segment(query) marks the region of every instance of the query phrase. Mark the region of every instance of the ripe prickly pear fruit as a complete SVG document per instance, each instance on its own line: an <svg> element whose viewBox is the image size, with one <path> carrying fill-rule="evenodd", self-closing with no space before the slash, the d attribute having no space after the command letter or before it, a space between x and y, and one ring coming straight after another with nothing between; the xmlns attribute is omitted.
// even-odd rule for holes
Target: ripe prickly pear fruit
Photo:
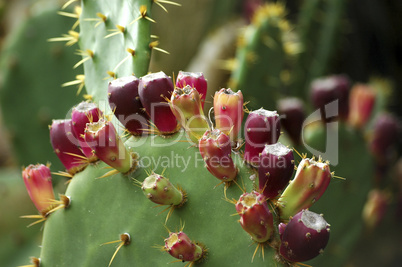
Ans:
<svg viewBox="0 0 402 267"><path fill-rule="evenodd" d="M161 175L153 173L145 179L142 184L141 188L148 199L157 204L163 205L167 205L180 206L186 201L186 195L184 191L173 186L169 180Z"/></svg>
<svg viewBox="0 0 402 267"><path fill-rule="evenodd" d="M371 115L375 102L376 98L376 94L374 90L370 86L362 84L356 84L351 90L349 102L349 107L350 109L348 119L348 123L352 126L359 129L365 126Z"/></svg>
<svg viewBox="0 0 402 267"><path fill-rule="evenodd" d="M302 210L293 217L286 226L281 235L281 245L279 251L282 257L291 262L300 262L309 260L314 258L320 254L322 254L329 240L330 229L328 224L322 215L317 214L308 210Z"/></svg>
<svg viewBox="0 0 402 267"><path fill-rule="evenodd" d="M86 128L86 124L90 122L97 122L102 115L102 113L95 103L83 101L73 108L72 113L72 129L74 134L78 141L80 146L83 153L88 159L89 162L93 162L97 160L97 156L93 153L92 149L85 141L83 136Z"/></svg>
<svg viewBox="0 0 402 267"><path fill-rule="evenodd" d="M117 118L130 133L134 135L142 135L145 129L148 129L147 121L148 117L144 110L138 94L139 79L134 76L128 76L126 77L122 77L109 82L108 87L108 98L109 104L114 113Z"/></svg>
<svg viewBox="0 0 402 267"><path fill-rule="evenodd" d="M281 220L288 220L290 216L292 216L303 209L307 209L318 200L326 190L330 182L332 175L328 163L306 158L300 162L294 178L287 187L278 200L278 203Z"/></svg>
<svg viewBox="0 0 402 267"><path fill-rule="evenodd" d="M244 114L243 105L243 96L241 91L234 92L229 88L227 89L223 88L214 94L214 102L213 106L214 108L215 120L216 128L220 130L230 137L230 141L236 141L239 137L239 133L241 129L241 125L243 118Z"/></svg>
<svg viewBox="0 0 402 267"><path fill-rule="evenodd" d="M186 86L191 86L189 87L194 88L199 92L201 99L201 104L202 108L204 107L206 95L207 93L207 81L204 76L203 73L199 72L187 72L179 71L176 81L176 87L180 88L184 88Z"/></svg>
<svg viewBox="0 0 402 267"><path fill-rule="evenodd" d="M340 119L345 119L348 117L349 107L349 99L350 81L348 77L344 75L332 75L326 77L320 78L313 81L311 85L311 97L312 103L315 108L321 109L322 118L328 118L325 115L325 105L326 105L334 101L338 100L339 114Z"/></svg>
<svg viewBox="0 0 402 267"><path fill-rule="evenodd" d="M391 152L393 145L397 143L401 125L400 127L399 121L392 115L387 113L382 113L376 118L374 124L373 131L370 142L370 148L371 152L375 155L378 161L387 161L388 159L387 155Z"/></svg>
<svg viewBox="0 0 402 267"><path fill-rule="evenodd" d="M102 118L97 122L88 123L85 132L84 136L85 140L90 146L98 157L101 160L110 166L122 173L127 173L131 171L136 165L132 157L119 136L117 134L115 128L112 123Z"/></svg>
<svg viewBox="0 0 402 267"><path fill-rule="evenodd" d="M66 169L68 173L73 174L83 169L87 164L87 159L82 152L78 146L79 145L78 140L74 135L72 131L72 119L66 119L64 120L53 120L52 124L49 128L50 134L50 140L54 151Z"/></svg>
<svg viewBox="0 0 402 267"><path fill-rule="evenodd" d="M209 127L206 117L204 115L200 95L197 90L188 85L183 88L177 88L173 91L170 102L170 106L172 111L176 118L186 131L187 135L194 143L198 145L198 141Z"/></svg>
<svg viewBox="0 0 402 267"><path fill-rule="evenodd" d="M165 72L160 71L160 72L148 74L140 78L138 91L139 93L140 100L151 120L156 126L160 133L165 134L170 134L176 132L178 129L178 125L175 117L171 110L167 100L171 99L171 95L174 90L174 87L171 78L164 73Z"/></svg>
<svg viewBox="0 0 402 267"><path fill-rule="evenodd" d="M303 102L298 98L292 97L279 100L277 105L278 111L281 115L281 125L286 131L293 142L296 145L300 144L302 126L305 118L305 112Z"/></svg>
<svg viewBox="0 0 402 267"><path fill-rule="evenodd" d="M55 199L53 190L51 173L49 167L42 164L31 165L32 164L27 167L23 169L22 174L23 179L29 195L32 201L40 213L44 216L50 209L51 201Z"/></svg>
<svg viewBox="0 0 402 267"><path fill-rule="evenodd" d="M255 191L250 193L246 193L242 194L236 204L236 210L240 216L240 223L243 229L251 236L254 241L261 243L268 241L273 234L274 230L273 221L273 216L268 207L265 196Z"/></svg>
<svg viewBox="0 0 402 267"><path fill-rule="evenodd" d="M250 112L245 123L245 141L244 160L248 163L254 166L258 166L260 159L260 154L263 150L266 144L273 144L277 142L280 135L280 122L278 113L275 111L269 111L261 108L257 110Z"/></svg>
<svg viewBox="0 0 402 267"><path fill-rule="evenodd" d="M206 164L208 170L212 175L225 182L233 181L236 177L238 172L237 168L234 163L231 156L231 143L229 137L224 133L218 129L213 129L211 130L207 130L203 136L199 141L199 149L200 153Z"/></svg>
<svg viewBox="0 0 402 267"><path fill-rule="evenodd" d="M289 182L293 173L294 169L294 160L293 151L284 145L279 142L271 145L266 145L262 153L261 153L259 169L258 168L259 176L259 189L262 194L268 199L272 199L276 197L286 186Z"/></svg>
<svg viewBox="0 0 402 267"><path fill-rule="evenodd" d="M206 249L199 245L193 242L184 232L181 231L176 233L171 231L168 238L165 239L165 244L164 248L168 253L174 257L183 261L195 262L201 260L205 255Z"/></svg>

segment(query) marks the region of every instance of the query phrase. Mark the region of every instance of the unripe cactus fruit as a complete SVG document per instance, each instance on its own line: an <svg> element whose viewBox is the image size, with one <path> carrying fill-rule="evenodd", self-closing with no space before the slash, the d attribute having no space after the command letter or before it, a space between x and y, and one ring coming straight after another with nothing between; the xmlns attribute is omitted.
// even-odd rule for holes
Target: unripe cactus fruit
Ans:
<svg viewBox="0 0 402 267"><path fill-rule="evenodd" d="M220 130L230 137L230 141L235 141L238 139L244 114L243 105L243 95L241 91L234 92L229 88L227 89L223 88L214 94L214 102L213 106L214 108L215 120L216 128Z"/></svg>
<svg viewBox="0 0 402 267"><path fill-rule="evenodd" d="M292 97L284 98L278 101L277 107L278 113L282 115L281 121L281 125L285 130L288 134L291 139L292 139L293 143L297 145L300 144L302 126L305 118L305 112L303 102L298 98Z"/></svg>
<svg viewBox="0 0 402 267"><path fill-rule="evenodd" d="M263 195L255 191L250 193L246 193L242 194L236 204L236 210L240 216L240 223L243 229L251 236L254 241L261 243L268 241L273 234L274 230L273 221L273 216L268 207L266 199Z"/></svg>
<svg viewBox="0 0 402 267"><path fill-rule="evenodd" d="M202 72L187 72L179 71L176 81L176 87L180 88L184 88L186 86L191 86L189 87L194 88L199 92L201 99L201 104L202 108L204 107L206 95L207 93L207 82Z"/></svg>
<svg viewBox="0 0 402 267"><path fill-rule="evenodd" d="M175 132L178 130L178 126L176 118L172 112L168 103L167 102L171 97L172 92L174 91L174 87L171 78L161 71L160 72L148 74L140 78L139 87L139 95L141 102L145 109L151 120L162 134L170 134Z"/></svg>
<svg viewBox="0 0 402 267"><path fill-rule="evenodd" d="M325 220L322 215L317 214L308 210L302 210L293 217L286 226L281 235L280 255L287 260L293 262L300 262L312 259L322 253L329 240L329 231L330 233L329 225Z"/></svg>
<svg viewBox="0 0 402 267"><path fill-rule="evenodd" d="M237 168L234 163L231 156L231 143L229 138L226 134L216 128L211 130L207 130L203 136L199 141L199 149L200 153L206 164L208 171L217 178L225 182L233 181L236 177L238 172Z"/></svg>
<svg viewBox="0 0 402 267"><path fill-rule="evenodd" d="M332 177L328 163L323 162L312 159L304 158L299 164L294 178L287 187L278 200L278 203L281 220L288 220L290 216L292 216L302 210L311 207L322 195L326 190Z"/></svg>
<svg viewBox="0 0 402 267"><path fill-rule="evenodd" d="M97 160L97 156L93 153L92 149L85 141L83 136L86 128L86 124L90 122L97 122L102 115L102 113L95 103L83 101L73 108L71 116L72 118L72 128L73 132L79 143L79 145L83 153L87 158L89 162L93 162Z"/></svg>
<svg viewBox="0 0 402 267"><path fill-rule="evenodd" d="M117 118L130 133L134 135L143 135L144 130L148 129L147 121L148 117L146 113L143 109L143 107L139 97L138 89L139 83L139 79L133 75L119 78L109 82L108 87L108 98L109 104L114 114Z"/></svg>
<svg viewBox="0 0 402 267"><path fill-rule="evenodd" d="M202 259L205 255L206 251L203 247L194 243L184 232L181 231L177 233L173 232L170 233L168 238L165 239L165 245L164 249L172 256L183 261L195 262Z"/></svg>
<svg viewBox="0 0 402 267"><path fill-rule="evenodd" d="M186 200L186 195L184 191L173 186L169 180L161 175L153 173L146 178L142 184L141 188L148 199L157 204L164 205L168 205L179 206L183 205Z"/></svg>
<svg viewBox="0 0 402 267"><path fill-rule="evenodd" d="M83 169L87 164L87 159L82 152L78 146L79 145L78 140L74 135L72 131L72 119L67 119L65 120L53 120L52 124L49 128L50 134L50 140L54 151L66 169L68 173L73 174Z"/></svg>
<svg viewBox="0 0 402 267"><path fill-rule="evenodd" d="M51 173L49 167L42 164L32 165L32 164L27 167L23 169L22 174L23 179L29 195L32 201L38 210L42 215L45 215L51 205L51 201L55 199L53 190Z"/></svg>
<svg viewBox="0 0 402 267"><path fill-rule="evenodd" d="M384 218L389 202L389 195L384 191L377 189L373 189L369 192L367 200L363 208L362 215L365 224L368 229L372 230L379 225Z"/></svg>
<svg viewBox="0 0 402 267"><path fill-rule="evenodd" d="M263 150L266 144L273 144L277 142L280 135L280 123L279 116L276 111L269 111L261 108L257 110L250 112L246 120L245 125L245 141L244 160L251 165L258 166L260 158L260 154Z"/></svg>
<svg viewBox="0 0 402 267"><path fill-rule="evenodd" d="M209 127L206 117L204 115L200 95L197 90L188 85L183 88L176 88L173 92L169 103L172 111L176 118L186 131L186 132L189 137L194 143L198 145L198 141Z"/></svg>
<svg viewBox="0 0 402 267"><path fill-rule="evenodd" d="M136 163L125 146L121 139L118 135L112 123L102 118L97 122L88 123L84 134L85 140L90 146L94 151L94 152L99 158L101 160L110 166L122 173L127 173L135 167Z"/></svg>
<svg viewBox="0 0 402 267"><path fill-rule="evenodd" d="M370 117L375 103L376 98L376 94L374 90L367 85L361 84L356 84L351 90L349 102L349 110L350 108L348 119L349 124L356 128L362 128L366 124Z"/></svg>
<svg viewBox="0 0 402 267"><path fill-rule="evenodd" d="M279 142L271 145L266 145L262 153L261 153L259 169L258 168L259 178L259 189L266 198L271 199L276 197L286 186L289 182L293 173L294 169L294 160L293 151Z"/></svg>

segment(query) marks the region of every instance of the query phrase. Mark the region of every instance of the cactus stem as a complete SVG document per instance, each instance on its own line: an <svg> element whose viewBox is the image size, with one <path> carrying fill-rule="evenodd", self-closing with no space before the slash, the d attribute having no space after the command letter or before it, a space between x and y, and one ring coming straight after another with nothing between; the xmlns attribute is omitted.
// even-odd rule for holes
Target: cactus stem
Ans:
<svg viewBox="0 0 402 267"><path fill-rule="evenodd" d="M67 32L69 33L67 34L63 34L62 37L49 38L47 41L50 42L59 42L59 41L63 42L67 42L66 45L67 46L71 46L78 42L79 37L79 33L75 31L71 30Z"/></svg>
<svg viewBox="0 0 402 267"><path fill-rule="evenodd" d="M66 87L74 85L78 85L77 95L79 95L83 88L85 84L85 75L81 74L82 75L76 75L76 80L70 81L71 82L67 82L61 85L62 87Z"/></svg>
<svg viewBox="0 0 402 267"><path fill-rule="evenodd" d="M81 60L73 66L73 70L74 69L78 67L90 59L92 59L94 56L94 52L92 50L88 49L85 51L79 50L78 49L76 54L81 56L84 58Z"/></svg>
<svg viewBox="0 0 402 267"><path fill-rule="evenodd" d="M112 263L118 252L123 246L128 245L131 243L131 239L130 234L126 233L120 235L120 239L118 240L108 242L101 244L101 246L103 245L116 243L120 242L120 243L116 249L109 263L108 267L110 267Z"/></svg>
<svg viewBox="0 0 402 267"><path fill-rule="evenodd" d="M66 9L68 6L77 1L78 0L70 0L68 1L63 5L61 9Z"/></svg>
<svg viewBox="0 0 402 267"><path fill-rule="evenodd" d="M154 41L150 43L149 46L150 48L155 50L166 54L170 54L169 52L161 48L157 47L159 45L159 41Z"/></svg>
<svg viewBox="0 0 402 267"><path fill-rule="evenodd" d="M104 37L106 39L112 37L121 33L124 34L126 29L125 27L120 25L116 25L116 28L114 29L110 29L107 31L113 32L109 34Z"/></svg>

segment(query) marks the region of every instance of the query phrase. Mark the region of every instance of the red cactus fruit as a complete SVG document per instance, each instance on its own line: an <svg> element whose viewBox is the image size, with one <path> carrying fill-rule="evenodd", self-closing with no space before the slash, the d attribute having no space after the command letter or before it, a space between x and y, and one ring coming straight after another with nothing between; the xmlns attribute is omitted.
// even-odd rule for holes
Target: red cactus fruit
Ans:
<svg viewBox="0 0 402 267"><path fill-rule="evenodd" d="M174 87L171 78L161 71L162 72L152 73L144 76L140 78L138 90L139 94L140 100L151 120L162 134L170 134L176 132L178 129L178 125L175 117L171 110L169 105L167 101L171 98L171 95L174 90Z"/></svg>
<svg viewBox="0 0 402 267"><path fill-rule="evenodd" d="M139 136L143 135L144 130L148 129L148 116L144 110L138 93L139 79L134 76L129 76L125 77L122 77L109 82L108 87L108 98L109 104L114 113L117 118L131 134Z"/></svg>
<svg viewBox="0 0 402 267"><path fill-rule="evenodd" d="M248 163L254 166L258 166L260 158L260 153L264 150L265 145L269 144L273 144L277 142L280 135L280 123L279 116L276 111L269 111L262 108L255 111L250 112L245 123L245 141L244 160Z"/></svg>
<svg viewBox="0 0 402 267"><path fill-rule="evenodd" d="M127 173L131 171L132 166L134 166L133 159L121 140L116 131L112 123L102 118L97 122L88 123L85 132L84 136L85 140L92 148L94 152L99 158L101 160L115 169L122 173Z"/></svg>
<svg viewBox="0 0 402 267"><path fill-rule="evenodd" d="M216 128L220 130L230 137L230 141L235 141L239 139L239 135L244 114L243 105L243 96L240 90L235 93L229 88L227 89L223 88L214 94L214 100L214 104L213 104L215 116L215 120Z"/></svg>
<svg viewBox="0 0 402 267"><path fill-rule="evenodd" d="M344 75L333 75L321 78L320 78L313 81L311 85L311 97L312 103L315 108L321 108L321 113L323 118L328 118L325 115L325 105L337 100L339 101L338 104L339 110L338 108L340 118L346 120L348 116L349 108L349 99L350 81L348 77Z"/></svg>
<svg viewBox="0 0 402 267"><path fill-rule="evenodd" d="M372 230L379 225L384 218L389 202L389 194L385 191L377 189L372 189L369 193L365 204L363 208L362 216L365 224L368 229Z"/></svg>
<svg viewBox="0 0 402 267"><path fill-rule="evenodd" d="M85 141L83 136L86 128L86 124L90 122L97 122L102 115L102 113L95 103L83 101L73 108L72 113L72 128L74 135L78 140L80 146L83 153L88 159L89 162L93 162L97 160L97 155L93 154L92 149Z"/></svg>
<svg viewBox="0 0 402 267"><path fill-rule="evenodd" d="M277 106L279 114L281 114L281 125L285 130L288 134L294 144L298 145L301 141L301 133L302 127L305 117L305 112L303 102L298 98L292 97L284 98L278 101L278 105Z"/></svg>
<svg viewBox="0 0 402 267"><path fill-rule="evenodd" d="M66 169L70 174L74 174L79 171L83 169L89 163L85 156L82 152L80 148L78 147L79 143L78 139L74 136L72 128L72 119L67 119L65 120L53 120L51 126L49 126L50 136L50 140L54 151Z"/></svg>
<svg viewBox="0 0 402 267"><path fill-rule="evenodd" d="M233 181L236 178L238 171L231 157L231 145L229 137L224 133L217 129L212 130L207 130L203 136L199 141L199 149L200 153L206 164L207 168L212 175L225 182Z"/></svg>
<svg viewBox="0 0 402 267"><path fill-rule="evenodd" d="M271 199L276 197L286 186L289 182L293 173L294 169L294 160L293 151L279 142L271 145L266 145L262 153L261 153L259 169L258 168L259 178L259 189L266 198Z"/></svg>
<svg viewBox="0 0 402 267"><path fill-rule="evenodd" d="M273 220L273 216L269 209L267 204L266 199L263 195L255 191L250 193L246 193L242 194L236 204L236 210L240 216L240 223L243 229L251 236L254 241L261 243L268 241L272 235L274 231Z"/></svg>
<svg viewBox="0 0 402 267"><path fill-rule="evenodd" d="M176 233L171 231L168 238L165 239L165 244L164 249L172 256L183 261L195 262L202 259L205 253L205 249L201 246L193 242L184 232L181 231Z"/></svg>
<svg viewBox="0 0 402 267"><path fill-rule="evenodd" d="M356 84L351 90L349 102L349 106L350 110L348 119L348 123L352 126L359 129L365 126L371 115L375 102L376 98L376 94L374 90L370 86L363 84Z"/></svg>
<svg viewBox="0 0 402 267"><path fill-rule="evenodd" d="M23 179L29 195L32 201L40 213L44 215L48 211L51 205L51 201L55 199L53 190L51 173L49 167L42 164L32 165L32 164L27 167L23 169L22 174Z"/></svg>
<svg viewBox="0 0 402 267"><path fill-rule="evenodd" d="M184 88L185 86L189 86L196 89L200 95L201 99L201 106L203 109L205 102L205 100L207 92L207 81L204 76L203 73L199 72L187 72L179 71L176 81L176 87L180 88Z"/></svg>
<svg viewBox="0 0 402 267"><path fill-rule="evenodd" d="M148 199L157 204L164 205L170 205L179 206L183 204L186 200L185 193L181 190L172 185L170 181L166 178L161 175L153 173L145 179L141 186L141 188Z"/></svg>
<svg viewBox="0 0 402 267"><path fill-rule="evenodd" d="M370 150L376 157L379 161L388 160L387 156L391 151L394 145L398 142L398 138L400 131L401 126L399 122L392 114L386 113L382 113L376 117L370 142Z"/></svg>
<svg viewBox="0 0 402 267"><path fill-rule="evenodd" d="M202 109L202 103L200 97L200 95L197 90L188 85L183 88L176 88L172 94L170 104L171 109L176 118L180 123L186 131L191 141L198 145L198 141L203 135L208 128L209 130L209 125L205 116Z"/></svg>
<svg viewBox="0 0 402 267"><path fill-rule="evenodd" d="M329 240L330 230L329 225L323 217L323 216L307 210L302 210L293 217L286 226L281 237L281 244L279 252L286 260L293 262L300 262L309 260L314 258L320 254L322 254Z"/></svg>
<svg viewBox="0 0 402 267"><path fill-rule="evenodd" d="M300 163L298 167L294 178L283 192L278 200L278 204L281 218L283 220L288 220L290 216L292 216L302 210L311 207L322 195L326 190L332 177L328 163L323 162L312 159L305 158Z"/></svg>

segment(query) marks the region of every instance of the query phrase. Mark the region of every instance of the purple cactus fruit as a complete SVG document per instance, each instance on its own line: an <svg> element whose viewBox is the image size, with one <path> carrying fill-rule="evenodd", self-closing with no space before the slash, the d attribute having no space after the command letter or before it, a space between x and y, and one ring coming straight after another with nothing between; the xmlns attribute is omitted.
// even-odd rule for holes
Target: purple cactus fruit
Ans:
<svg viewBox="0 0 402 267"><path fill-rule="evenodd" d="M262 153L261 154L259 167L258 171L259 175L259 189L266 198L271 199L275 198L286 186L289 182L293 173L294 169L294 160L293 151L279 142L271 145L266 145Z"/></svg>
<svg viewBox="0 0 402 267"><path fill-rule="evenodd" d="M87 166L88 162L85 156L81 150L78 146L79 144L78 139L74 136L72 128L72 119L66 119L64 120L53 120L52 124L49 128L50 134L50 140L54 151L66 169L70 174L74 174L82 169Z"/></svg>
<svg viewBox="0 0 402 267"><path fill-rule="evenodd" d="M42 164L32 165L32 164L27 167L23 169L22 174L23 179L29 195L32 201L38 210L42 215L45 215L51 205L51 201L55 199L53 190L51 173L49 167Z"/></svg>
<svg viewBox="0 0 402 267"><path fill-rule="evenodd" d="M263 150L266 144L273 144L277 142L280 135L280 123L279 116L276 111L269 111L262 108L255 111L250 112L245 123L245 141L244 160L248 163L254 166L258 166L260 158L260 154Z"/></svg>
<svg viewBox="0 0 402 267"><path fill-rule="evenodd" d="M268 241L272 235L274 231L273 220L273 216L269 209L267 204L266 199L263 195L255 191L250 193L246 193L242 194L236 204L236 210L240 216L240 223L243 229L251 236L254 241L261 243Z"/></svg>
<svg viewBox="0 0 402 267"><path fill-rule="evenodd" d="M281 125L285 130L288 134L294 144L298 145L301 141L301 133L302 127L305 117L305 112L303 102L298 98L292 97L288 97L290 98L285 98L278 101L278 105L277 106L279 114L281 114Z"/></svg>
<svg viewBox="0 0 402 267"><path fill-rule="evenodd" d="M108 96L109 104L114 113L117 118L130 133L134 135L139 136L143 135L144 130L148 129L148 116L144 110L138 93L139 79L134 76L128 76L126 77L122 77L109 82L108 87Z"/></svg>
<svg viewBox="0 0 402 267"><path fill-rule="evenodd" d="M229 88L227 89L223 88L214 94L214 102L213 106L214 108L215 120L216 128L220 130L230 137L230 141L235 141L239 139L239 135L244 114L243 105L243 96L241 91L234 92Z"/></svg>
<svg viewBox="0 0 402 267"><path fill-rule="evenodd" d="M98 157L101 160L110 166L122 173L126 173L130 172L135 164L133 164L133 159L121 140L116 131L112 123L102 118L97 122L88 123L84 134L86 143L90 144L94 152Z"/></svg>
<svg viewBox="0 0 402 267"><path fill-rule="evenodd" d="M325 105L326 105L334 101L338 100L339 114L339 118L346 120L348 116L349 108L349 99L350 81L348 77L344 75L333 75L321 78L320 78L313 81L311 85L311 98L313 106L317 108L321 109L322 118L328 118L325 115Z"/></svg>
<svg viewBox="0 0 402 267"><path fill-rule="evenodd" d="M376 98L376 94L374 90L370 86L363 84L356 84L351 90L349 102L349 106L350 110L348 119L348 123L352 126L359 129L365 126L371 115L375 102Z"/></svg>
<svg viewBox="0 0 402 267"><path fill-rule="evenodd" d="M201 99L201 106L203 110L203 108L205 103L205 99L207 94L207 81L204 76L203 73L199 72L187 72L179 71L176 81L176 87L179 88L184 88L185 86L189 86L196 89L200 95Z"/></svg>
<svg viewBox="0 0 402 267"><path fill-rule="evenodd" d="M307 210L302 210L293 217L286 226L281 237L281 245L279 251L282 257L291 262L303 262L314 258L320 254L322 254L329 240L330 230L329 225L323 217L323 216Z"/></svg>
<svg viewBox="0 0 402 267"><path fill-rule="evenodd" d="M174 87L171 78L161 71L162 72L152 73L144 76L140 78L138 90L139 94L140 100L151 120L162 134L172 134L178 130L178 126L176 118L172 112L168 103L168 101L171 97L172 92L174 91Z"/></svg>
<svg viewBox="0 0 402 267"><path fill-rule="evenodd" d="M225 182L233 181L236 178L238 171L231 157L231 143L229 137L224 133L217 129L212 130L207 130L203 136L199 141L199 149L200 153L206 164L208 171L217 178Z"/></svg>
<svg viewBox="0 0 402 267"><path fill-rule="evenodd" d="M326 190L332 177L328 163L305 158L299 164L294 178L283 192L278 200L278 204L281 220L288 220L290 216L292 216L302 210L311 207L323 194Z"/></svg>
<svg viewBox="0 0 402 267"><path fill-rule="evenodd" d="M192 241L184 232L181 231L176 233L171 231L168 238L165 239L165 244L164 249L172 256L183 261L194 262L200 260L204 257L205 253L205 249L201 246Z"/></svg>
<svg viewBox="0 0 402 267"><path fill-rule="evenodd" d="M186 200L185 193L181 190L172 185L168 179L156 173L152 173L151 175L146 178L142 184L141 188L148 199L157 204L164 205L168 205L179 206L183 204Z"/></svg>
<svg viewBox="0 0 402 267"><path fill-rule="evenodd" d="M171 109L176 118L180 123L186 131L187 134L191 141L198 145L198 141L209 127L207 120L203 113L200 95L197 90L188 85L183 88L176 88L172 94L170 104Z"/></svg>
<svg viewBox="0 0 402 267"><path fill-rule="evenodd" d="M365 224L368 229L372 230L379 225L384 218L389 202L389 195L387 192L377 189L372 189L369 193L365 204L363 208L362 216Z"/></svg>
<svg viewBox="0 0 402 267"><path fill-rule="evenodd" d="M87 157L89 162L95 162L98 158L93 152L91 147L86 143L83 136L86 128L86 124L90 122L97 122L102 115L102 113L95 103L83 101L73 108L72 113L72 129L75 136L78 140L79 144L84 155Z"/></svg>

